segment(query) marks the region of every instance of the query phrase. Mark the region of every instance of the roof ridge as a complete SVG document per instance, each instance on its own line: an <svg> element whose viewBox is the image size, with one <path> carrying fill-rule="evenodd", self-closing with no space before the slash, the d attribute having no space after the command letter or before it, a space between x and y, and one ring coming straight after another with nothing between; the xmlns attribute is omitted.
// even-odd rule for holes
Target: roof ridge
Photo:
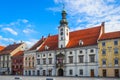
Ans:
<svg viewBox="0 0 120 80"><path fill-rule="evenodd" d="M98 25L98 26L85 28L86 29L82 29L71 31L70 32L70 33L78 31L82 31L91 29L101 27L101 25Z"/></svg>

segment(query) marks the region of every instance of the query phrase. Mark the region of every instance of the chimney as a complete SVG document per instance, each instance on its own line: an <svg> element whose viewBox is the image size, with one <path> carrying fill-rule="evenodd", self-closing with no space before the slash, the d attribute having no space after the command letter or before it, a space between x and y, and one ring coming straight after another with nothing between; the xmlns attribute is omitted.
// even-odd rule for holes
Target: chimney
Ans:
<svg viewBox="0 0 120 80"><path fill-rule="evenodd" d="M23 43L22 39L21 42L22 43Z"/></svg>
<svg viewBox="0 0 120 80"><path fill-rule="evenodd" d="M49 32L48 37L50 37L51 36Z"/></svg>
<svg viewBox="0 0 120 80"><path fill-rule="evenodd" d="M42 41L44 38L44 36L42 36Z"/></svg>
<svg viewBox="0 0 120 80"><path fill-rule="evenodd" d="M16 42L12 43L15 44L16 44Z"/></svg>
<svg viewBox="0 0 120 80"><path fill-rule="evenodd" d="M102 33L105 33L105 22L103 22L101 23Z"/></svg>

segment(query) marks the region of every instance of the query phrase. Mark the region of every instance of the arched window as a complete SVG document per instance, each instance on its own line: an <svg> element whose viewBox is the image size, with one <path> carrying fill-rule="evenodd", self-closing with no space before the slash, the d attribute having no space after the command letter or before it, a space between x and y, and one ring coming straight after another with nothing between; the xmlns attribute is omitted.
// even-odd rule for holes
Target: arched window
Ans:
<svg viewBox="0 0 120 80"><path fill-rule="evenodd" d="M60 35L63 35L63 32L61 32Z"/></svg>

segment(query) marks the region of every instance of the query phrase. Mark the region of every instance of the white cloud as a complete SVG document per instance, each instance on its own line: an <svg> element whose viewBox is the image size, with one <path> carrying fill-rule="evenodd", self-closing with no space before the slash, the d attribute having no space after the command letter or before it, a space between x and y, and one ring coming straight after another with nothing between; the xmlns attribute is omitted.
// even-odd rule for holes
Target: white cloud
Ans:
<svg viewBox="0 0 120 80"><path fill-rule="evenodd" d="M22 31L26 34L34 33L35 31L31 29L27 29L29 28L25 29Z"/></svg>
<svg viewBox="0 0 120 80"><path fill-rule="evenodd" d="M91 27L92 26L100 24L104 21L105 22L111 24L112 27L113 25L114 27L114 30L109 28L109 31L120 30L120 27L114 26L117 25L120 26L120 15L119 17L120 13L120 1L118 0L54 0L55 4L59 5L57 6L52 9L51 7L52 12L53 11L57 11L55 9L56 7L57 9L60 4L61 6L63 2L65 4L65 8L69 16L68 15L69 26L73 28L71 29L74 30L83 28L83 27L85 28L89 26ZM62 8L59 8L59 10L62 10ZM109 26L110 26L111 25L105 25L107 26L105 27ZM74 26L75 29L73 29ZM81 28L80 27L81 25Z"/></svg>
<svg viewBox="0 0 120 80"><path fill-rule="evenodd" d="M20 20L24 23L26 23L30 22L26 19Z"/></svg>
<svg viewBox="0 0 120 80"><path fill-rule="evenodd" d="M19 19L13 22L11 22L7 24L0 24L0 27L10 27L23 25L21 23L25 24L28 23L29 26L29 23L27 22L30 22L26 19Z"/></svg>
<svg viewBox="0 0 120 80"><path fill-rule="evenodd" d="M70 31L73 31L77 30L84 29L84 27L77 27L75 28L71 28Z"/></svg>
<svg viewBox="0 0 120 80"><path fill-rule="evenodd" d="M29 49L31 47L39 40L35 39L29 39L29 41L25 41L25 42L28 46Z"/></svg>
<svg viewBox="0 0 120 80"><path fill-rule="evenodd" d="M11 38L5 38L1 36L0 37L1 42L2 41L11 42L15 42L15 40Z"/></svg>
<svg viewBox="0 0 120 80"><path fill-rule="evenodd" d="M18 33L14 30L10 28L3 28L4 31L7 31L14 35L18 35Z"/></svg>

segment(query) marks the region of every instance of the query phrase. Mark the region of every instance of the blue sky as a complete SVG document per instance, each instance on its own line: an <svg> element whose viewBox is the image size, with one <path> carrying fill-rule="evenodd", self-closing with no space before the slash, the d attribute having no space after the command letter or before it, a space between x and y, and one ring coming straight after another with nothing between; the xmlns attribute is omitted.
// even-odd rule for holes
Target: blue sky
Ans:
<svg viewBox="0 0 120 80"><path fill-rule="evenodd" d="M20 42L21 40L25 42L29 45L31 46L32 45L43 36L48 36L46 35L51 34L52 35L57 34L57 27L59 26L59 22L61 18L62 5L63 3L65 4L65 8L68 14L67 17L68 23L69 21L69 26L71 30L72 31L96 26L101 24L101 22L105 21L106 25L106 32L111 31L120 31L120 0L0 0L0 45L4 45L5 46L11 44L15 42Z"/></svg>

